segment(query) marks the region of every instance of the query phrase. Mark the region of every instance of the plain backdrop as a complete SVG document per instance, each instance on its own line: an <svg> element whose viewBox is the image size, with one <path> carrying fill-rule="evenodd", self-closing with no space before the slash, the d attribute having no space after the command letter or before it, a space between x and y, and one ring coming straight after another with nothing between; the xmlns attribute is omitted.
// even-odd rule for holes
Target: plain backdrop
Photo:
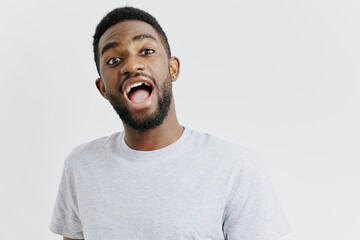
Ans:
<svg viewBox="0 0 360 240"><path fill-rule="evenodd" d="M172 51L181 61L181 72L178 81L173 85L178 116L182 125L249 147L261 155L294 230L284 240L325 239L329 240L360 239L360 126L360 43L360 2L356 0L280 0L194 1L144 0L132 1L8 0L0 2L0 75L1 79L0 106L0 239L8 240L29 239L62 239L48 230L64 159L73 148L82 143L123 130L121 122L109 103L102 98L95 87L96 72L92 51L92 37L96 25L106 13L116 7L128 5L142 8L155 16L167 33Z"/></svg>

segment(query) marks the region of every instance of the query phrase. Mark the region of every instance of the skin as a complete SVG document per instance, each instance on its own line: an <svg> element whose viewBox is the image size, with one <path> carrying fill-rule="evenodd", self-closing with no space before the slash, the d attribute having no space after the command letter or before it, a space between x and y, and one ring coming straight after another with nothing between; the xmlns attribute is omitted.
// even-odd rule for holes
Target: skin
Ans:
<svg viewBox="0 0 360 240"><path fill-rule="evenodd" d="M140 109L133 106L131 102L127 101L123 95L119 94L118 90L127 75L138 72L143 73L154 78L159 86L165 81L167 81L170 73L173 82L178 79L180 63L177 57L168 57L160 37L152 26L144 22L136 20L126 20L111 27L101 36L99 43L99 56L100 77L96 81L96 85L99 91L104 98L108 99L107 94L110 93L119 95L120 100L125 102L125 106L135 118L140 119L154 112L158 108L157 99L158 88L154 86L151 100L147 102L147 106ZM178 122L175 109L174 98L172 97L170 109L168 114L163 123L158 128L142 131L137 131L133 129L124 122L125 140L129 147L136 150L143 151L149 151L159 149L167 146L173 143L181 137L184 129ZM109 48L102 54L103 50L109 43L118 43L118 45ZM134 37L142 35L154 37L145 37L135 40ZM109 59L116 63L109 66ZM121 61L116 62L120 57Z"/></svg>

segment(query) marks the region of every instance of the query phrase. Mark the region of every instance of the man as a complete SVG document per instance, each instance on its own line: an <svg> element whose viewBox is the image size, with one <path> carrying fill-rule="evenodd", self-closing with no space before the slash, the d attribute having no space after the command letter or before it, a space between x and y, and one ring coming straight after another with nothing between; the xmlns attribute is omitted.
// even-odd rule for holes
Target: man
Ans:
<svg viewBox="0 0 360 240"><path fill-rule="evenodd" d="M178 78L180 63L177 57L172 56L166 35L156 20L146 12L135 8L125 7L116 9L106 15L96 28L93 45L96 65L100 76L95 83L101 95L111 103L123 122L124 131L82 145L74 149L65 161L62 178L50 228L54 232L61 235L66 239L106 240L121 239L141 240L148 239L202 239L254 240L277 239L289 232L289 226L261 162L256 154L249 150L220 140L210 135L202 134L181 126L177 120L171 84Z"/></svg>

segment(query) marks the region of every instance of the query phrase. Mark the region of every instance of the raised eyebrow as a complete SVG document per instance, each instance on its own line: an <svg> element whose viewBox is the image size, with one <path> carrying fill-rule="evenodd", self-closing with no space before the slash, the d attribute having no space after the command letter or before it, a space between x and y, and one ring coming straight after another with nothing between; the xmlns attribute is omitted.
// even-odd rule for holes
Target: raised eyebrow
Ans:
<svg viewBox="0 0 360 240"><path fill-rule="evenodd" d="M120 45L120 43L116 42L111 42L109 43L108 43L103 47L101 51L101 55L103 55L105 52L106 51L110 49L114 48Z"/></svg>
<svg viewBox="0 0 360 240"><path fill-rule="evenodd" d="M138 35L132 38L132 41L141 41L145 39L153 39L154 41L158 41L157 40L153 35L149 34L140 34L142 35Z"/></svg>

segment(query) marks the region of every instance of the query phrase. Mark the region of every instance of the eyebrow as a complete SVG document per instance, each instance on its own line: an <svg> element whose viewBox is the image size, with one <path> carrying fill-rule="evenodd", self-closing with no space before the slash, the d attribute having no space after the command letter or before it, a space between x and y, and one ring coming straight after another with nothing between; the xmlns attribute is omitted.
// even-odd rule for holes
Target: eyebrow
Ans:
<svg viewBox="0 0 360 240"><path fill-rule="evenodd" d="M120 43L116 42L109 42L111 43L107 43L102 49L101 54L102 56L105 52L106 51L110 49L114 48L120 45Z"/></svg>
<svg viewBox="0 0 360 240"><path fill-rule="evenodd" d="M150 34L140 34L142 35L138 35L134 37L133 37L132 41L141 41L145 39L152 39L156 41L158 40L152 35Z"/></svg>
<svg viewBox="0 0 360 240"><path fill-rule="evenodd" d="M156 41L158 40L152 35L150 34L142 34L140 35L134 36L132 39L133 43L135 41L141 41L147 39L152 39ZM101 51L101 55L103 55L107 50L118 47L121 44L118 42L112 42L108 43L103 47Z"/></svg>

